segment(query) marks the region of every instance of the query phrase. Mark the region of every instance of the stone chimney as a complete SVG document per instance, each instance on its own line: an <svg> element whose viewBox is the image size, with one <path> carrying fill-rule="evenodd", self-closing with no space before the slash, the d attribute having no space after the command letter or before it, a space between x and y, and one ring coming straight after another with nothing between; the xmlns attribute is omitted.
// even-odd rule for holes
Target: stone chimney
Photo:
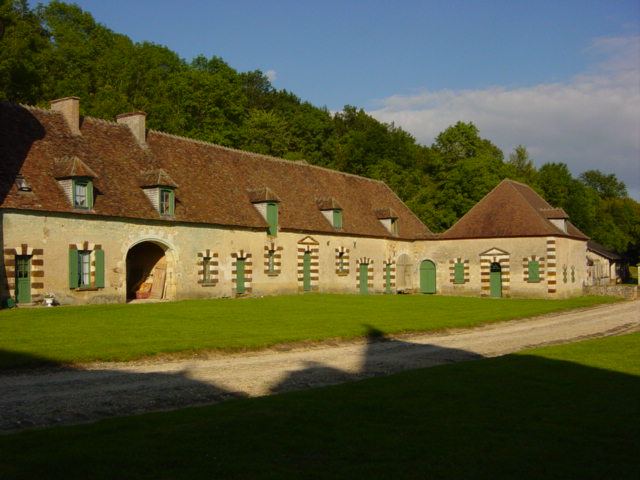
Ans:
<svg viewBox="0 0 640 480"><path fill-rule="evenodd" d="M80 100L79 97L71 96L50 101L51 110L62 113L73 135L81 135L80 126L79 104Z"/></svg>
<svg viewBox="0 0 640 480"><path fill-rule="evenodd" d="M137 141L142 145L146 145L146 113L142 111L133 112L117 115L116 119L118 123L127 125L130 129Z"/></svg>

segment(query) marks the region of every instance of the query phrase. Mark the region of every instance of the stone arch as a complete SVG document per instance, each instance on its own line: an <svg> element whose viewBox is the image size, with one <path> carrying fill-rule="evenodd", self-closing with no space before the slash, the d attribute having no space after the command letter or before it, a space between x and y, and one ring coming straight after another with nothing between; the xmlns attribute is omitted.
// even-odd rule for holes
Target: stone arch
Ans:
<svg viewBox="0 0 640 480"><path fill-rule="evenodd" d="M172 281L175 263L172 249L165 243L159 240L151 239L145 239L134 243L129 248L126 255L126 292L127 300L132 300L138 298L165 299L173 299L175 295L175 289Z"/></svg>

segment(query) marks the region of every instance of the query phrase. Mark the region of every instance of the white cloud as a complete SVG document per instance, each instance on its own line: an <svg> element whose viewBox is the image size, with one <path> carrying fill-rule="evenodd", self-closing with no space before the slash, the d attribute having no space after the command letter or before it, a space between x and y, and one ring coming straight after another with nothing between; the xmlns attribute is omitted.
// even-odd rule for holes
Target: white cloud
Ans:
<svg viewBox="0 0 640 480"><path fill-rule="evenodd" d="M522 88L493 87L481 90L455 90L425 91L412 95L395 95L380 101L381 108L368 112L382 122L394 123L413 134L420 143L430 145L438 134L457 121L472 122L480 129L481 136L491 140L505 152L505 157L518 144L526 145L537 166L547 162L565 162L575 175L590 169L599 169L606 173L614 173L626 183L631 196L640 201L640 37L602 38L594 40L589 52L605 58L588 71L573 78L570 82L543 84Z"/></svg>
<svg viewBox="0 0 640 480"><path fill-rule="evenodd" d="M270 82L274 82L277 78L277 72L274 70L269 70L264 73Z"/></svg>

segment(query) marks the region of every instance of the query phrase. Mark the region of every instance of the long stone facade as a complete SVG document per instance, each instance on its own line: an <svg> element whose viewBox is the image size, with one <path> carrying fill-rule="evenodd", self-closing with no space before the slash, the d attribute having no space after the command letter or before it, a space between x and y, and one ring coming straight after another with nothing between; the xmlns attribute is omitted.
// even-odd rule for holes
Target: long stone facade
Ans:
<svg viewBox="0 0 640 480"><path fill-rule="evenodd" d="M317 293L366 294L415 293L499 297L565 298L580 295L587 275L586 237L571 225L562 210L554 209L526 186L506 179L451 229L440 235L432 234L387 186L380 182L296 162L289 162L146 130L140 111L113 122L78 117L75 98L56 101L53 111L0 103L1 215L3 262L0 272L0 297L25 304L41 303L49 295L62 305L125 302L134 298L185 299Z"/></svg>

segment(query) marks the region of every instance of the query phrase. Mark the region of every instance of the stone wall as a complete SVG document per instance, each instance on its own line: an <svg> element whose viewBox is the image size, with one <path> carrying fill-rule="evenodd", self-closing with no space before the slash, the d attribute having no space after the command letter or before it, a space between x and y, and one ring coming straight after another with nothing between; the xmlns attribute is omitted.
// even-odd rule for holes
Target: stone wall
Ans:
<svg viewBox="0 0 640 480"><path fill-rule="evenodd" d="M638 298L638 286L606 285L600 286L584 286L584 295L602 296L606 296L622 298L630 300L634 300Z"/></svg>
<svg viewBox="0 0 640 480"><path fill-rule="evenodd" d="M15 295L14 264L16 255L30 255L32 302L40 301L45 293L53 293L60 304L80 304L122 302L139 292L136 285L147 286L154 297L172 300L204 298L293 294L309 292L355 294L363 290L372 294L384 294L388 283L391 292L420 292L420 265L427 259L436 266L436 294L475 296L491 296L491 264L499 265L501 270L501 297L564 298L582 295L585 278L585 242L563 238L543 237L405 241L388 238L357 237L335 234L279 231L276 236L269 236L265 230L170 222L109 218L95 216L26 212L5 212L2 217L5 278L2 298ZM72 288L72 257L70 249L90 254L90 284ZM162 258L161 269L144 259L157 254ZM537 264L537 275L530 276L528 269L533 261ZM361 272L366 272L366 282L360 278ZM127 261L136 254L138 261Z"/></svg>

